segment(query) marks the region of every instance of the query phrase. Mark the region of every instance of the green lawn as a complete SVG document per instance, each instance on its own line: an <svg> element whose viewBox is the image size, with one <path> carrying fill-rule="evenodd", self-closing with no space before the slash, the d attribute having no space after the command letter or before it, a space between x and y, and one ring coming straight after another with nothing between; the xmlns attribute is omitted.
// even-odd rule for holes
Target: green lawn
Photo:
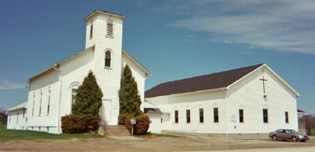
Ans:
<svg viewBox="0 0 315 152"><path fill-rule="evenodd" d="M4 142L12 140L48 140L65 139L80 138L78 139L91 138L101 138L105 137L97 134L59 134L61 135L50 134L42 132L29 131L11 130L7 130L5 126L2 126L0 123L0 142Z"/></svg>

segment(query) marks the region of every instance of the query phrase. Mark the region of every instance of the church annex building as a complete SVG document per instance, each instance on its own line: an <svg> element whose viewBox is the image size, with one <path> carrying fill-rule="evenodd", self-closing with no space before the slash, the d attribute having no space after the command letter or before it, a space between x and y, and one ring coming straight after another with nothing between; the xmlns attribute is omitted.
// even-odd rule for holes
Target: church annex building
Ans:
<svg viewBox="0 0 315 152"><path fill-rule="evenodd" d="M71 113L71 106L75 101L76 91L89 71L93 72L103 93L102 106L99 112L101 119L100 125L108 125L113 126L118 124L119 106L118 92L120 88L120 83L122 71L125 65L129 66L136 81L141 99L141 109L150 116L151 122L149 132L160 133L164 130L175 131L205 133L268 133L280 128L298 129L297 108L297 98L299 94L287 83L269 67L265 64L260 64L227 71L174 81L162 83L150 89L145 92L145 80L152 74L126 52L122 47L122 36L124 16L103 11L95 11L84 18L86 22L86 48L74 55L61 61L39 73L29 79L28 101L9 109L7 128L11 129L40 131L57 134L61 134L61 117Z"/></svg>

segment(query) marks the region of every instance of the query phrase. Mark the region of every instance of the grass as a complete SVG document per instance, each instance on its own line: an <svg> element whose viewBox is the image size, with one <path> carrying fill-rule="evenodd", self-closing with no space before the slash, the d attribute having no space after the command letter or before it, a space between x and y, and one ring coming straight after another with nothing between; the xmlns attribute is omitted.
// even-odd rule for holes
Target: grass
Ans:
<svg viewBox="0 0 315 152"><path fill-rule="evenodd" d="M2 126L0 123L0 142L3 142L15 140L52 140L67 139L71 139L75 138L79 139L94 138L101 138L105 137L98 134L62 134L58 135L54 134L50 134L43 132L30 131L14 130L7 130L5 126Z"/></svg>

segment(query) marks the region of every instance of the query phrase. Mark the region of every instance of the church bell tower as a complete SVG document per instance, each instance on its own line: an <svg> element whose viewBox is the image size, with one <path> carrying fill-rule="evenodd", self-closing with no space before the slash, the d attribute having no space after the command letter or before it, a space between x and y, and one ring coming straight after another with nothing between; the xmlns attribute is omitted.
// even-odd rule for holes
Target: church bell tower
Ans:
<svg viewBox="0 0 315 152"><path fill-rule="evenodd" d="M94 47L94 53L91 68L95 75L98 83L103 93L102 105L100 112L102 119L102 124L111 125L117 125L119 112L119 99L118 92L120 88L120 84L122 63L122 41L123 21L125 16L104 11L97 10L91 13L91 14L84 18L86 22L86 48Z"/></svg>

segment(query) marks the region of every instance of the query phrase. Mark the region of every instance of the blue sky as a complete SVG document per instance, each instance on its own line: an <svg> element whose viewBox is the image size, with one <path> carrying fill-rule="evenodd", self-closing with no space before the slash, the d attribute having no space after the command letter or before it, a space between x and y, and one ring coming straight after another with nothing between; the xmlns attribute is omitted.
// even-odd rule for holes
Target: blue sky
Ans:
<svg viewBox="0 0 315 152"><path fill-rule="evenodd" d="M0 93L0 107L7 109L27 100L26 80L33 75L63 59L68 57L79 51L84 49L85 41L85 23L83 18L95 10L102 10L125 15L123 37L123 48L128 52L150 71L154 75L146 81L146 90L157 85L159 80L163 82L237 68L262 63L266 63L296 90L302 95L298 99L298 108L302 109L311 114L315 114L315 67L315 1L274 0L255 1L241 0L237 1L231 0L200 0L196 1L180 0L157 1L141 0L128 1L120 0L113 1L109 0L56 0L52 1L40 0L0 0L0 7Z"/></svg>

